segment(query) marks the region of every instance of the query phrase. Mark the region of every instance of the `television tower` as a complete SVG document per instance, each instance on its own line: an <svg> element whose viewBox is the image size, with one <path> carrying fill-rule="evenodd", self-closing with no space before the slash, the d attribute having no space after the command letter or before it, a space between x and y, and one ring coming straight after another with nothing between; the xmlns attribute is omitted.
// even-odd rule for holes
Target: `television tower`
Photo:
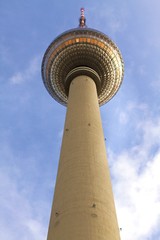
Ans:
<svg viewBox="0 0 160 240"><path fill-rule="evenodd" d="M115 95L119 88L123 78L124 67L122 57L118 48L108 36L96 30L87 27L83 9L82 7L78 28L72 29L63 33L54 40L49 46L45 53L42 64L42 75L45 87L53 98L63 105L67 106L67 110L63 136L57 177L52 208L47 240L119 240L120 237L115 208L108 164L107 162L105 144L101 120L99 107L107 102Z"/></svg>

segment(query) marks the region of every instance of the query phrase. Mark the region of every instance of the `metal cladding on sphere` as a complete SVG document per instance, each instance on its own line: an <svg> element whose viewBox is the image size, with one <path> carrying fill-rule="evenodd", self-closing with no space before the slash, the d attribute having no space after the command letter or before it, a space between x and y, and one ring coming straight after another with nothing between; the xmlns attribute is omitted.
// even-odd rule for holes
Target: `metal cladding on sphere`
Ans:
<svg viewBox="0 0 160 240"><path fill-rule="evenodd" d="M44 83L48 91L53 98L63 105L67 105L69 84L72 82L67 80L67 76L71 74L69 73L78 67L87 67L92 71L96 72L96 74L100 80L100 82L94 81L98 87L97 91L98 93L98 100L100 106L104 104L108 101L115 95L119 88L121 84L123 78L124 66L121 54L119 50L115 44L109 38L109 37L98 31L93 29L79 27L81 28L75 28L63 33L54 40L47 49L43 59L42 66L42 75ZM92 75L90 75L90 71L86 71L85 74L92 77ZM80 74L77 69L76 72L77 76L82 75L81 71Z"/></svg>

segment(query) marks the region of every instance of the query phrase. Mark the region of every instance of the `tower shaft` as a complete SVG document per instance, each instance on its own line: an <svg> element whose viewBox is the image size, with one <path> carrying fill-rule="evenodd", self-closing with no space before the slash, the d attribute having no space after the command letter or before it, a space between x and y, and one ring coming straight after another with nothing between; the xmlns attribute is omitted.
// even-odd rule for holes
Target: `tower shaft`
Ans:
<svg viewBox="0 0 160 240"><path fill-rule="evenodd" d="M118 240L120 239L111 184L108 164L107 162L105 145L99 107L95 82L90 77L84 76L80 76L73 79L70 85L68 104L61 151L57 178L51 215L47 240Z"/></svg>

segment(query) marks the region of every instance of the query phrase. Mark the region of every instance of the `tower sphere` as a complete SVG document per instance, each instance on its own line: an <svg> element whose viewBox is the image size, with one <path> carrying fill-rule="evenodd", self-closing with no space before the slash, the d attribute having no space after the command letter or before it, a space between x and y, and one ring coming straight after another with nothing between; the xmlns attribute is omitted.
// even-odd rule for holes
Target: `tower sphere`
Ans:
<svg viewBox="0 0 160 240"><path fill-rule="evenodd" d="M100 106L104 104L108 101L115 95L119 88L123 79L124 67L123 60L121 54L119 50L115 44L109 37L102 33L94 29L87 28L85 24L85 18L82 11L80 20L80 24L78 28L75 28L65 32L58 36L49 46L44 55L42 65L42 76L45 87L53 98L63 105L67 105L70 82L76 77L80 75L85 75L90 77L94 80L97 87L98 101Z"/></svg>

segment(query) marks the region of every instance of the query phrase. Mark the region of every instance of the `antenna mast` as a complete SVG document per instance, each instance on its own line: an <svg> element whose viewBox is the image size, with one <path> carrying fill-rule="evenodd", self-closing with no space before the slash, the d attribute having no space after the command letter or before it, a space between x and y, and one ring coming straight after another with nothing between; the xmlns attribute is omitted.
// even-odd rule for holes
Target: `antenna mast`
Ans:
<svg viewBox="0 0 160 240"><path fill-rule="evenodd" d="M84 8L82 8L80 9L81 13L81 16L79 20L79 27L81 28L85 28L86 26L85 22L86 24L86 19L84 13Z"/></svg>

